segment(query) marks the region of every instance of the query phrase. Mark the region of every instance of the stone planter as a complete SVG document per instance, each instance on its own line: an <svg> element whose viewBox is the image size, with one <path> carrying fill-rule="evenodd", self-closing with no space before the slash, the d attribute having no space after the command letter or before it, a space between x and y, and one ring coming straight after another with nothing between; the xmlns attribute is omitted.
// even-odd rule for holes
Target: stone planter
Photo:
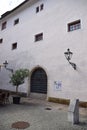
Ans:
<svg viewBox="0 0 87 130"><path fill-rule="evenodd" d="M13 104L20 104L20 98L22 97L18 96L13 96Z"/></svg>

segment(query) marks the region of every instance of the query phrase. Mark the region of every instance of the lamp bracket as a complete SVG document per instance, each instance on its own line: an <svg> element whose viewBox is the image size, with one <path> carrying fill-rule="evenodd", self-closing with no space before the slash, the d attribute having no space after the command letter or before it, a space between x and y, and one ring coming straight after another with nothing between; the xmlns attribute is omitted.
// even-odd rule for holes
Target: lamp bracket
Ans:
<svg viewBox="0 0 87 130"><path fill-rule="evenodd" d="M7 70L13 73L13 69L11 69L6 67L6 71Z"/></svg>
<svg viewBox="0 0 87 130"><path fill-rule="evenodd" d="M6 70L7 70L13 73L13 69L9 68L7 68L8 64L7 60L5 60L5 62L3 64Z"/></svg>
<svg viewBox="0 0 87 130"><path fill-rule="evenodd" d="M69 62L72 66L74 69L75 71L76 69L76 64L71 62Z"/></svg>

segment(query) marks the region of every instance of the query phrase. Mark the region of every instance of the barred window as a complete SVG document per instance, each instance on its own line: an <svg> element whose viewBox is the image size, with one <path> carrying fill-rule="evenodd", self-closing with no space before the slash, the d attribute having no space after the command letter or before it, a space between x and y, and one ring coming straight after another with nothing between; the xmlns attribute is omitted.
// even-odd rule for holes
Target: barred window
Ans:
<svg viewBox="0 0 87 130"><path fill-rule="evenodd" d="M39 11L39 7L40 6L36 7L36 13L40 12Z"/></svg>
<svg viewBox="0 0 87 130"><path fill-rule="evenodd" d="M35 42L42 40L43 40L43 33L39 33L41 34L36 34L35 37Z"/></svg>
<svg viewBox="0 0 87 130"><path fill-rule="evenodd" d="M3 39L1 38L0 40L0 44L3 43Z"/></svg>
<svg viewBox="0 0 87 130"><path fill-rule="evenodd" d="M40 6L40 10L43 10L44 6L44 4L41 4Z"/></svg>
<svg viewBox="0 0 87 130"><path fill-rule="evenodd" d="M13 43L12 46L12 50L17 49L17 43Z"/></svg>
<svg viewBox="0 0 87 130"><path fill-rule="evenodd" d="M44 4L40 4L40 5L36 7L36 13L37 13L43 10L44 8Z"/></svg>
<svg viewBox="0 0 87 130"><path fill-rule="evenodd" d="M14 21L14 25L18 24L19 22L19 18Z"/></svg>
<svg viewBox="0 0 87 130"><path fill-rule="evenodd" d="M0 29L4 30L6 28L7 22L6 21L2 23L2 28Z"/></svg>

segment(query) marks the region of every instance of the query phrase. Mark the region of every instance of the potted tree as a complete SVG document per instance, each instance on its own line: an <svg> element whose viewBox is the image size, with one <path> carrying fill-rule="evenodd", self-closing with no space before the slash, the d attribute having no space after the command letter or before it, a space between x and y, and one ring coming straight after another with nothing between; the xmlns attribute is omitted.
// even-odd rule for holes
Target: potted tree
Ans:
<svg viewBox="0 0 87 130"><path fill-rule="evenodd" d="M17 70L13 73L12 74L10 78L10 83L12 83L12 85L16 87L16 94L17 95L13 96L13 103L15 104L19 104L20 102L20 97L18 93L18 91L19 85L23 84L25 80L25 78L29 76L29 70L27 69L21 69Z"/></svg>

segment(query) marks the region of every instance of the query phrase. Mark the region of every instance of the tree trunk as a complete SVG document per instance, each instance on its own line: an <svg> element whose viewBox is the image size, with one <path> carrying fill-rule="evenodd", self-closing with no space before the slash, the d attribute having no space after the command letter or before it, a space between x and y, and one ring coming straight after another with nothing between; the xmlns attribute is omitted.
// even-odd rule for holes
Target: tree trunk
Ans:
<svg viewBox="0 0 87 130"><path fill-rule="evenodd" d="M16 92L18 95L18 86L16 86Z"/></svg>

